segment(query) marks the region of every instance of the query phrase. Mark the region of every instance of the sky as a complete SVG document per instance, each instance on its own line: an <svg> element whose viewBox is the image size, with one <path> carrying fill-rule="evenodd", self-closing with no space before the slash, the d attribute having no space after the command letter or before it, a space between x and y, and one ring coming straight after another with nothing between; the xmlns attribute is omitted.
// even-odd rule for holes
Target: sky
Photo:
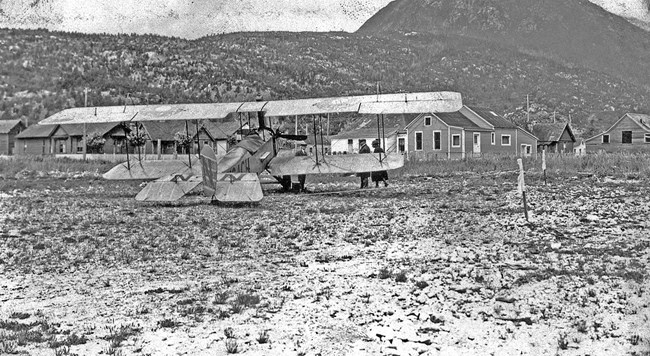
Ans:
<svg viewBox="0 0 650 356"><path fill-rule="evenodd" d="M339 31L354 32L372 15L392 0L0 0L0 27L23 28L34 28L41 27L55 30L100 33L151 33L194 39L205 35L243 31ZM650 0L589 0L612 12L644 21L650 26Z"/></svg>

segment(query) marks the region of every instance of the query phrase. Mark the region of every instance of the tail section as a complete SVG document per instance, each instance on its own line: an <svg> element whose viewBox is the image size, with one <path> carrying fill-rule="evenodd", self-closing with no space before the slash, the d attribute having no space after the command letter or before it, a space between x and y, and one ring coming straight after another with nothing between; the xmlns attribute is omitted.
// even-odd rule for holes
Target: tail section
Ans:
<svg viewBox="0 0 650 356"><path fill-rule="evenodd" d="M255 173L222 173L217 175L216 187L214 195L214 199L220 202L258 202L262 200L263 194L258 175Z"/></svg>
<svg viewBox="0 0 650 356"><path fill-rule="evenodd" d="M217 159L216 155L214 151L210 146L204 145L200 153L202 169L203 179L203 184L204 194L211 197L215 195L216 190L217 172Z"/></svg>
<svg viewBox="0 0 650 356"><path fill-rule="evenodd" d="M211 197L220 202L258 202L263 198L263 194L259 178L257 173L219 173L217 165L217 158L212 148L205 146L201 152L201 159L203 174L203 187L205 195Z"/></svg>

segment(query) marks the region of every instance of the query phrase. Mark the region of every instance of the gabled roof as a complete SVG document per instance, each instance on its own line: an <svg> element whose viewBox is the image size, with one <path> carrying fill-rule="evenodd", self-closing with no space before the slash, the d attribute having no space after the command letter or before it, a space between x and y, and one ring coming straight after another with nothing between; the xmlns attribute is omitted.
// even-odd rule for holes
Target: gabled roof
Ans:
<svg viewBox="0 0 650 356"><path fill-rule="evenodd" d="M19 139L42 138L48 138L52 135L59 125L53 124L55 125L45 125L35 124L37 125L32 125L28 127L23 131L15 137Z"/></svg>
<svg viewBox="0 0 650 356"><path fill-rule="evenodd" d="M0 134L7 134L17 126L22 125L22 121L19 119L15 119L11 120L0 120Z"/></svg>
<svg viewBox="0 0 650 356"><path fill-rule="evenodd" d="M574 142L576 141L572 131L568 123L536 123L532 128L532 133L537 137L540 142L538 143L553 142L557 142L562 136L566 129Z"/></svg>
<svg viewBox="0 0 650 356"><path fill-rule="evenodd" d="M233 121L217 121L207 120L202 122L206 129L212 136L216 140L225 140L236 132L240 127L239 122Z"/></svg>
<svg viewBox="0 0 650 356"><path fill-rule="evenodd" d="M626 115L633 121L638 125L645 130L650 131L650 115L641 114L635 113L627 113Z"/></svg>
<svg viewBox="0 0 650 356"><path fill-rule="evenodd" d="M117 123L90 123L86 125L86 131L87 135L98 134L102 136L121 124ZM65 132L69 136L83 136L83 124L62 124L61 127Z"/></svg>
<svg viewBox="0 0 650 356"><path fill-rule="evenodd" d="M461 112L457 111L458 112L446 113L436 113L435 115L439 118L446 124L450 126L460 127L465 129L480 130L484 130L462 114Z"/></svg>
<svg viewBox="0 0 650 356"><path fill-rule="evenodd" d="M396 129L403 130L410 124L418 117L423 114L383 114L383 124L386 129ZM348 131L361 129L368 128L377 128L378 122L376 115L368 115L354 120L354 124L348 127Z"/></svg>
<svg viewBox="0 0 650 356"><path fill-rule="evenodd" d="M608 128L604 131L596 135L586 139L585 141L589 141L609 132L625 118L627 117L639 126L642 130L650 132L650 115L641 114L633 113L626 113L617 120Z"/></svg>
<svg viewBox="0 0 650 356"><path fill-rule="evenodd" d="M514 123L500 116L490 109L477 107L467 107L496 128L510 128L514 129L519 127Z"/></svg>
<svg viewBox="0 0 650 356"><path fill-rule="evenodd" d="M373 128L365 128L343 132L338 134L331 137L331 139L347 139L370 138L377 138L378 134L377 127ZM397 128L386 128L385 132L385 136L388 137L395 134L400 130Z"/></svg>
<svg viewBox="0 0 650 356"><path fill-rule="evenodd" d="M173 141L176 133L180 132L184 134L187 131L192 138L196 138L197 129L195 124L189 121L186 128L185 121L148 121L139 123L145 128L151 140ZM199 132L203 131L202 128L212 139L212 135L210 131L199 126ZM205 134L201 134L202 138L203 136Z"/></svg>

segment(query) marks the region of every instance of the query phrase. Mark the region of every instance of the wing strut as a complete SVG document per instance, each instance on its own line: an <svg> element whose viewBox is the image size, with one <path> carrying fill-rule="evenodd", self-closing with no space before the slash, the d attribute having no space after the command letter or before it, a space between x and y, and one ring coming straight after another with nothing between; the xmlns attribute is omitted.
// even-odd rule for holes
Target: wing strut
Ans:
<svg viewBox="0 0 650 356"><path fill-rule="evenodd" d="M190 150L191 152L191 146L188 146L187 148L189 165L190 170L192 168L191 155ZM186 135L189 140L189 126L187 120L185 120L185 123Z"/></svg>
<svg viewBox="0 0 650 356"><path fill-rule="evenodd" d="M314 140L315 156L316 160L316 164L317 166L319 165L318 154L318 146L316 128L316 116L314 116L313 119L313 124Z"/></svg>
<svg viewBox="0 0 650 356"><path fill-rule="evenodd" d="M127 164L127 168L130 172L130 165L129 150L128 143L129 139L129 135L130 134L126 133L127 124L125 122L123 123L125 130L125 139ZM130 132L130 129L129 130Z"/></svg>
<svg viewBox="0 0 650 356"><path fill-rule="evenodd" d="M196 131L197 141L197 151L200 155L201 149L200 136L199 125L199 119L195 120Z"/></svg>
<svg viewBox="0 0 650 356"><path fill-rule="evenodd" d="M319 126L320 130L321 146L321 152L323 159L324 162L325 160L325 153L323 136L322 117L323 116L319 115Z"/></svg>

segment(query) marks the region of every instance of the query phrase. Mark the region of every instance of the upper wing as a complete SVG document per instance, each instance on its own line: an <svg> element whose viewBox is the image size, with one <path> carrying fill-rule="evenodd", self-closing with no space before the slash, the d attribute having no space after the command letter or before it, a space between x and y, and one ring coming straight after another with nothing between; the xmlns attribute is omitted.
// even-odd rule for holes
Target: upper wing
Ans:
<svg viewBox="0 0 650 356"><path fill-rule="evenodd" d="M400 154L382 154L375 153L371 154L356 154L319 156L318 164L314 156L305 156L279 155L270 162L268 167L270 174L276 176L306 174L328 174L357 173L396 169L404 166L404 156Z"/></svg>
<svg viewBox="0 0 650 356"><path fill-rule="evenodd" d="M460 110L462 103L461 93L453 92L423 92L417 93L382 94L340 97L250 102L183 104L163 105L140 105L73 108L64 110L39 122L43 124L63 124L146 121L223 119L232 113L263 112L269 117L296 115L312 115L334 113L390 114L437 112L452 112Z"/></svg>

